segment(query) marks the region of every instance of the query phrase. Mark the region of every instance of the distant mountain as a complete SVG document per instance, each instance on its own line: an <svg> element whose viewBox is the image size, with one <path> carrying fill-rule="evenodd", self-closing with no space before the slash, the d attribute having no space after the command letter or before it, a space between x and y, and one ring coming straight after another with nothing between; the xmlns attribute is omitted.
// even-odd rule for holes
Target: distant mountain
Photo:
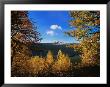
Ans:
<svg viewBox="0 0 110 87"><path fill-rule="evenodd" d="M52 44L57 45L62 45L66 43L60 41L56 41Z"/></svg>
<svg viewBox="0 0 110 87"><path fill-rule="evenodd" d="M39 43L35 45L31 45L30 50L31 48L32 54L33 56L37 56L36 55L45 57L47 54L49 50L53 53L54 57L56 57L58 53L58 52L60 49L63 53L68 54L69 57L72 57L78 54L79 53L75 52L73 48L70 48L66 46L70 43L68 43L62 44L62 43L59 45L58 46L59 42L58 44L48 43Z"/></svg>

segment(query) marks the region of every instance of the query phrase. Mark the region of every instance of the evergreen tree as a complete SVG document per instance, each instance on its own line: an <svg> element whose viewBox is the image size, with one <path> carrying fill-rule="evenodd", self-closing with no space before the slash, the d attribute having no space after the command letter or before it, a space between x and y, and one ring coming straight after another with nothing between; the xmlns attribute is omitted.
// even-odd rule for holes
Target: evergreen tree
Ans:
<svg viewBox="0 0 110 87"><path fill-rule="evenodd" d="M57 62L56 60L52 68L53 69L53 73L57 73L56 72L61 75L68 71L69 69L70 71L70 65L71 63L69 58L68 55L66 55L63 53L62 52L60 49L58 52L57 58Z"/></svg>
<svg viewBox="0 0 110 87"><path fill-rule="evenodd" d="M51 51L48 51L46 61L48 64L52 64L54 60L53 61L53 56Z"/></svg>

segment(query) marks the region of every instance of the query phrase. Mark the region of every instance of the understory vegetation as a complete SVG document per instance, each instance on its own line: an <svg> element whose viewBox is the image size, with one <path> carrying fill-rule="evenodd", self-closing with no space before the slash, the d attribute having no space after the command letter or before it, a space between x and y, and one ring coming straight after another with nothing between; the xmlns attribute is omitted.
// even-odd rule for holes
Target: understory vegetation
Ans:
<svg viewBox="0 0 110 87"><path fill-rule="evenodd" d="M70 57L66 54L62 53L61 49L60 51L59 49L57 56L57 58L54 58L52 53L53 52L49 51L48 50L47 57L38 56L34 56L30 58L28 58L30 57L20 53L18 53L14 59L12 63L12 76L17 76L21 77L21 76L25 77L29 76L27 77L36 77L41 76L39 77L47 76L51 77L56 76L77 76L78 73L82 75L83 76L81 72L82 72L83 72L83 68L85 68L86 71L87 69L88 71L89 67L94 67L93 70L94 70L96 66L97 70L99 65L95 64L85 64L82 62L74 62L73 59L69 58ZM82 71L81 70L82 68Z"/></svg>
<svg viewBox="0 0 110 87"><path fill-rule="evenodd" d="M59 50L57 57L58 58L53 58L53 56L51 52L52 51L48 51L46 59L45 57L43 58L44 57L35 56L27 60L26 60L23 61L22 59L18 61L17 62L18 58L17 56L16 58L17 59L13 61L12 66L13 64L12 70L13 76L19 75L20 76L51 76L52 74L58 76L56 75L60 76L64 76L62 75L64 74L70 70L72 65L70 58L69 59L68 55L63 54L61 50ZM19 55L21 54L17 54ZM25 59L25 55L24 58ZM23 58L23 55L22 56ZM21 58L20 56L19 57Z"/></svg>

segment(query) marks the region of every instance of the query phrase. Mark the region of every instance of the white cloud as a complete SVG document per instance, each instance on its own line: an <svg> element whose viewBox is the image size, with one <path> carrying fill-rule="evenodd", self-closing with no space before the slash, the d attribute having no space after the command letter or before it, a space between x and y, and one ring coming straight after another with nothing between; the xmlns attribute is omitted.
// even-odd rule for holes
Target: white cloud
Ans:
<svg viewBox="0 0 110 87"><path fill-rule="evenodd" d="M45 33L48 35L49 35L53 36L54 34L54 32L50 30Z"/></svg>
<svg viewBox="0 0 110 87"><path fill-rule="evenodd" d="M58 29L62 29L62 27L58 25L52 25L51 24L50 29L54 30Z"/></svg>

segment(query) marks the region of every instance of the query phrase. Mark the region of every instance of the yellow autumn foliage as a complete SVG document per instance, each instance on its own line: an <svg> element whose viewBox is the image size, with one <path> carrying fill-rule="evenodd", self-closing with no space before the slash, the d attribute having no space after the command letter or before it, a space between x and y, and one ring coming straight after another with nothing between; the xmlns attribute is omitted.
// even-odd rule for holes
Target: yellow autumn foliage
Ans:
<svg viewBox="0 0 110 87"><path fill-rule="evenodd" d="M82 48L82 56L81 54L82 59L82 63L88 65L88 64L93 65L99 65L100 61L100 42L99 42L96 40L100 37L98 36L100 35L96 34L92 37L88 39L90 40L87 39L83 41L82 42L80 45Z"/></svg>
<svg viewBox="0 0 110 87"><path fill-rule="evenodd" d="M92 66L101 64L100 63L100 12L98 11L71 11L70 14L71 17L75 19L69 21L71 27L72 26L73 26L77 28L67 32L65 33L68 34L70 36L75 38L75 39L79 41L79 43L77 44L73 44L69 46L68 47L72 48L79 53L80 56L82 61L81 64L82 65L87 66L92 65Z"/></svg>
<svg viewBox="0 0 110 87"><path fill-rule="evenodd" d="M52 52L50 51L48 51L46 61L46 63L50 64L49 65L53 63L54 59L53 58Z"/></svg>
<svg viewBox="0 0 110 87"><path fill-rule="evenodd" d="M58 53L56 62L53 64L52 68L52 72L55 73L59 73L68 71L70 68L71 63L69 58L67 54L66 56L64 53L63 54L61 50L59 50Z"/></svg>
<svg viewBox="0 0 110 87"><path fill-rule="evenodd" d="M46 67L45 66L45 59L38 57L40 56L36 56L32 58L27 61L28 65L28 69L29 75L36 76L37 76L45 72Z"/></svg>
<svg viewBox="0 0 110 87"><path fill-rule="evenodd" d="M58 53L56 60L54 60L53 55L51 51L48 51L47 56L46 58L41 57L37 56L32 57L29 59L26 58L25 60L25 54L24 56L24 60L22 60L23 56L21 59L21 56L16 57L13 61L12 66L12 70L13 76L18 76L16 75L21 76L33 76L31 77L35 76L34 77L36 76L49 75L49 73L54 73L52 74L61 73L59 74L66 72L70 70L71 62L69 56L61 52L63 51L59 50Z"/></svg>

